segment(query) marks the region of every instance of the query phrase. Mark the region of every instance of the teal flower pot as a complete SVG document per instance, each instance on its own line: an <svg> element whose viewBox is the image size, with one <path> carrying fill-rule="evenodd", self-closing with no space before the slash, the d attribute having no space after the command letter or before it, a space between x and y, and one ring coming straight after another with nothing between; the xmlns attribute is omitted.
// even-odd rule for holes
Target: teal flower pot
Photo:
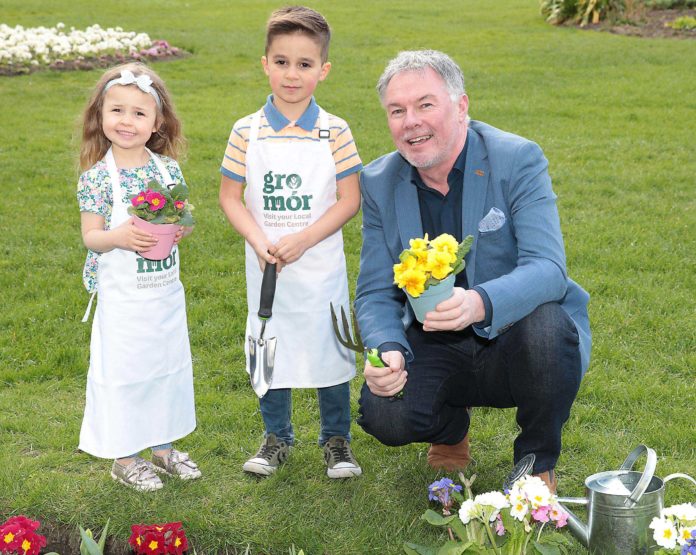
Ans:
<svg viewBox="0 0 696 555"><path fill-rule="evenodd" d="M407 296L417 320L422 323L425 319L427 312L435 310L436 306L443 301L448 299L452 296L455 280L455 276L452 274L440 282L429 287L418 297L413 297L407 293Z"/></svg>

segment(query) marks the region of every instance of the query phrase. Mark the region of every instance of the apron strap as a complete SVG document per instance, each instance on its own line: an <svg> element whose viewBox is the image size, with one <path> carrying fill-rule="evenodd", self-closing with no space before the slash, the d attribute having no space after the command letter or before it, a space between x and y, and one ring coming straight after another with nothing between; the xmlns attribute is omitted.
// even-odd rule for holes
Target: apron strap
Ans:
<svg viewBox="0 0 696 555"><path fill-rule="evenodd" d="M324 110L320 108L319 111L319 130L318 134L320 141L321 139L329 141L330 137L330 131L328 114Z"/></svg>
<svg viewBox="0 0 696 555"><path fill-rule="evenodd" d="M95 289L90 296L89 302L87 308L81 321L82 323L86 323L89 319L94 298L97 292Z"/></svg>
<svg viewBox="0 0 696 555"><path fill-rule="evenodd" d="M149 148L145 147L145 148L150 155L154 162L164 181L165 186L170 189L174 187L175 185L174 181L165 166L158 154L152 152Z"/></svg>

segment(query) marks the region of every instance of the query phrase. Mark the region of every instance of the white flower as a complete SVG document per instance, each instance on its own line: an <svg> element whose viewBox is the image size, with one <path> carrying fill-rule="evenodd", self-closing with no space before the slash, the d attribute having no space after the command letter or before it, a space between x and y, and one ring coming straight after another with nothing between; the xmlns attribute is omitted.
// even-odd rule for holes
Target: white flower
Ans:
<svg viewBox="0 0 696 555"><path fill-rule="evenodd" d="M511 504L510 515L517 520L522 521L529 510L529 507L527 503L524 499L518 499L514 500L511 500Z"/></svg>
<svg viewBox="0 0 696 555"><path fill-rule="evenodd" d="M649 526L650 528L654 530L653 537L657 544L662 547L669 549L672 549L676 547L678 535L677 529L671 521L667 519L662 519L658 517L654 517Z"/></svg>
<svg viewBox="0 0 696 555"><path fill-rule="evenodd" d="M696 520L696 507L688 503L683 503L685 504L674 505L670 507L664 508L662 512L662 516L673 516L683 522L694 520Z"/></svg>
<svg viewBox="0 0 696 555"><path fill-rule="evenodd" d="M526 476L515 482L513 486L513 490L517 488L525 498L530 502L532 510L550 504L552 500L552 495L545 483L540 478L533 476Z"/></svg>
<svg viewBox="0 0 696 555"><path fill-rule="evenodd" d="M459 510L459 517L463 524L467 524L473 519L479 518L481 514L481 507L476 504L474 500L466 499L462 504Z"/></svg>
<svg viewBox="0 0 696 555"><path fill-rule="evenodd" d="M475 502L479 505L486 508L491 507L494 511L484 510L484 511L487 516L489 521L494 521L501 509L505 508L510 506L506 496L502 492L494 491L478 495L475 498Z"/></svg>

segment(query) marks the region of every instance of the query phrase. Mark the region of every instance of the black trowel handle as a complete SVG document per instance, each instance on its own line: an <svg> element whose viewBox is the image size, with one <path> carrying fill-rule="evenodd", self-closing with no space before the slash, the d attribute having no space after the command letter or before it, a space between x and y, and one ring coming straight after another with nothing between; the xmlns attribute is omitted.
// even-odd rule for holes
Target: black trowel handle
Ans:
<svg viewBox="0 0 696 555"><path fill-rule="evenodd" d="M276 287L276 264L266 263L262 281L260 299L260 304L258 313L258 317L263 320L266 320L270 318L272 314L272 308Z"/></svg>

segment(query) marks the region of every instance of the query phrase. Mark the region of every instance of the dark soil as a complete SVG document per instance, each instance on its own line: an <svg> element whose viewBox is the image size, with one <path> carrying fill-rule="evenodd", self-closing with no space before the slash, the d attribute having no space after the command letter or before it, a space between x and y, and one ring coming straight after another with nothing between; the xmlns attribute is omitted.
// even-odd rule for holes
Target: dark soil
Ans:
<svg viewBox="0 0 696 555"><path fill-rule="evenodd" d="M12 67L6 66L0 66L0 76L12 76L28 74L36 71L51 70L59 71L90 70L97 68L108 68L115 65L135 61L140 61L148 63L158 61L165 61L182 58L188 56L188 53L177 48L176 51L168 53L164 55L152 56L145 56L141 55L134 57L123 55L107 55L96 58L86 58L79 60L75 60L55 62L47 66Z"/></svg>
<svg viewBox="0 0 696 555"><path fill-rule="evenodd" d="M75 526L54 525L46 521L42 521L38 533L47 537L47 543L46 547L42 549L42 553L56 552L60 555L79 555L81 539L79 529ZM113 537L108 537L104 549L105 555L133 555L133 552L127 542L121 541L115 541ZM101 532L100 528L97 532Z"/></svg>
<svg viewBox="0 0 696 555"><path fill-rule="evenodd" d="M623 35L650 38L696 39L696 29L686 30L677 30L666 25L680 17L687 16L696 17L696 9L669 9L667 10L650 10L638 11L626 20L612 23L608 22L602 22L598 24L589 24L582 28L584 29L609 32Z"/></svg>

